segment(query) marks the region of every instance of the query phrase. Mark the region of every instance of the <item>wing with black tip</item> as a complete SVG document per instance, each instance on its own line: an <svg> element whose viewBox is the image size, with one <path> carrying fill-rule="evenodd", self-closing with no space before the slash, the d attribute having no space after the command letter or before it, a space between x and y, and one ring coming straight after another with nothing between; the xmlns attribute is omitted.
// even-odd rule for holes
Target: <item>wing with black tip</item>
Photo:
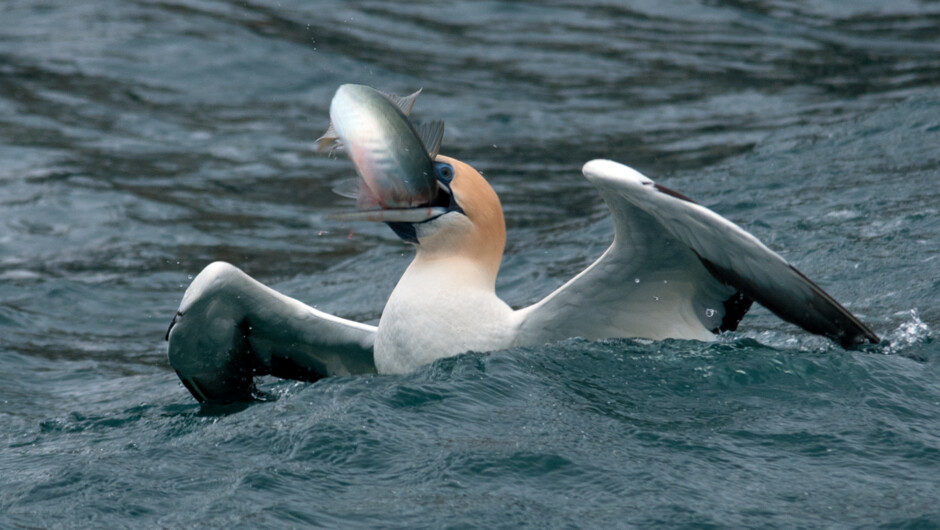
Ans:
<svg viewBox="0 0 940 530"><path fill-rule="evenodd" d="M659 185L627 166L607 160L594 160L584 165L584 176L596 186L613 214L616 234L612 246L590 267L538 303L519 311L519 344L579 336L591 339L612 337L669 338L709 340L718 332L735 329L754 300L780 317L811 332L826 336L848 348L867 342L878 343L878 337L834 299L752 235L717 214L682 195Z"/></svg>

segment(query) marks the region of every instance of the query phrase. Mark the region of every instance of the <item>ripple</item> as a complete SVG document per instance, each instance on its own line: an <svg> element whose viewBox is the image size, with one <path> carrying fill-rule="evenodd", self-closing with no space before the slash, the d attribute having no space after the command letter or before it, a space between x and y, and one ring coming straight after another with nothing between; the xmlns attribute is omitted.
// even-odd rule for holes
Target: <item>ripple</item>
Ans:
<svg viewBox="0 0 940 530"><path fill-rule="evenodd" d="M0 526L89 527L166 526L728 526L937 525L940 396L937 340L940 264L936 221L940 82L937 5L914 2L516 2L456 0L446 3L178 0L57 3L13 0L0 4L0 352L1 421L6 436L0 452ZM264 379L266 401L230 407L201 407L190 398L167 364L163 333L189 280L211 260L229 260L266 283L330 312L374 323L411 254L384 226L338 226L323 216L338 205L331 188L354 173L347 159L316 156L312 143L326 128L330 96L343 82L361 82L400 94L424 87L415 115L448 122L443 150L482 169L502 198L510 234L498 292L517 307L537 300L592 262L610 244L612 229L605 206L578 169L589 158L616 158L689 195L755 233L885 337L886 343L850 353L788 325L759 307L751 311L738 330L708 344L691 341L570 340L538 347L447 358L406 376L330 378L312 384Z"/></svg>

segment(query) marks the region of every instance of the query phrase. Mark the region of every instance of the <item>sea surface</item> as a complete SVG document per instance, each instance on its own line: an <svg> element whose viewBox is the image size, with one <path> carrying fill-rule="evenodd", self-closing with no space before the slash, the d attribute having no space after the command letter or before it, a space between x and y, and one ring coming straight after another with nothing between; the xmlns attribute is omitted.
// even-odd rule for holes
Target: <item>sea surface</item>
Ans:
<svg viewBox="0 0 940 530"><path fill-rule="evenodd" d="M5 0L0 3L0 528L581 527L940 528L940 4L934 1L782 0L499 1ZM536 301L592 262L610 243L613 229L601 197L579 173L582 163L601 156L628 164L740 224L802 270L886 339L879 345L848 352L754 307L738 329L709 344L691 341L583 340L442 360L404 376L335 377L312 383L263 379L267 401L229 407L202 407L183 389L167 362L164 334L189 280L214 259L228 261L274 288L336 315L373 323L413 252L382 225L339 224L325 216L350 205L330 190L355 174L348 159L316 154L313 142L327 128L329 99L339 85L353 81L404 95L422 87L414 117L447 122L443 151L481 169L503 199L509 240L497 291L515 308Z"/></svg>

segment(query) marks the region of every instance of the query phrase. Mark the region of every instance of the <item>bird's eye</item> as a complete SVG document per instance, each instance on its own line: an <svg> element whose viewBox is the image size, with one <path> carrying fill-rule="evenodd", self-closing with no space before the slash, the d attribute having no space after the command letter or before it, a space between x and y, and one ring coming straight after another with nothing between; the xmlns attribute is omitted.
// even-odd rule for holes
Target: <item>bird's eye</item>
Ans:
<svg viewBox="0 0 940 530"><path fill-rule="evenodd" d="M435 163L435 170L438 179L444 183L449 183L453 179L454 175L454 169L451 165L444 163Z"/></svg>

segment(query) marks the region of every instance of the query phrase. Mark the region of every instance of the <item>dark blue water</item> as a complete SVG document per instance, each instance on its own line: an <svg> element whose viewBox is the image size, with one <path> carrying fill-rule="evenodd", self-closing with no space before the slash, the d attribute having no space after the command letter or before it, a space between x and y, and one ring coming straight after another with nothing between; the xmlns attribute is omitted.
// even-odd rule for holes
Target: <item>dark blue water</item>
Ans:
<svg viewBox="0 0 940 530"><path fill-rule="evenodd" d="M517 527L940 527L940 65L940 6L935 2L780 1L530 2L455 1L443 3L166 0L5 0L0 12L0 527ZM353 174L349 161L315 155L313 142L327 126L329 101L338 84L356 81L403 94L424 87L415 114L448 122L443 151L482 169L504 201L510 238L498 291L515 307L538 299L592 261L610 243L611 227L603 202L578 171L584 161L601 156L627 163L736 221L785 256L888 340L881 345L850 353L792 327L759 307L718 343L571 340L549 346L443 360L409 375L332 378L313 384L265 380L270 401L240 408L202 409L179 384L166 362L163 335L189 279L211 260L224 259L284 292L344 317L375 322L411 251L382 226L342 226L324 217L344 204L329 190Z"/></svg>

